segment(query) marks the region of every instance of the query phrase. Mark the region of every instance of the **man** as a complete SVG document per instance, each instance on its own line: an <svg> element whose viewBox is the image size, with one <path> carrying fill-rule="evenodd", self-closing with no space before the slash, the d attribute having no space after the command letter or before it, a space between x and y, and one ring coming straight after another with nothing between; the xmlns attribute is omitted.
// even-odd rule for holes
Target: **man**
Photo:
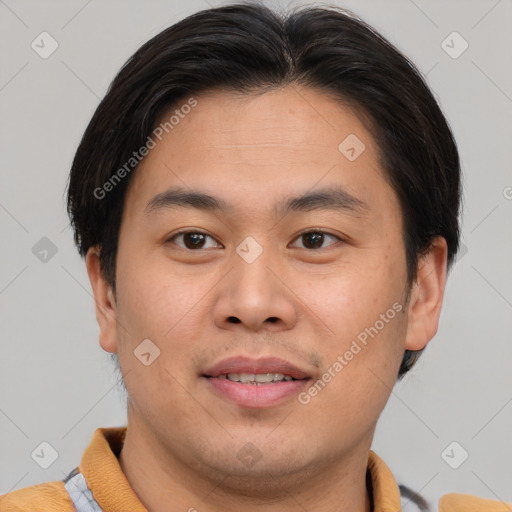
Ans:
<svg viewBox="0 0 512 512"><path fill-rule="evenodd" d="M117 356L128 398L128 427L98 428L77 469L65 480L19 490L0 498L0 511L241 511L333 510L395 512L400 510L400 490L385 463L370 449L377 421L396 379L405 374L437 331L447 272L457 252L459 240L460 169L457 148L443 114L416 69L397 50L365 24L335 9L303 9L284 18L261 6L235 5L202 11L163 31L139 49L118 74L89 124L75 156L69 182L68 207L79 252L84 256L94 295L102 349ZM449 494L440 500L440 511L511 510L502 502Z"/></svg>

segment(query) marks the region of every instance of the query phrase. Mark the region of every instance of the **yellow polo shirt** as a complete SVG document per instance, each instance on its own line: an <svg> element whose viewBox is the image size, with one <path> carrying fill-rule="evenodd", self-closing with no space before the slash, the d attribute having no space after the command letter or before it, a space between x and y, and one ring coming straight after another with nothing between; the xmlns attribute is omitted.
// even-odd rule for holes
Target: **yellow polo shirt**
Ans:
<svg viewBox="0 0 512 512"><path fill-rule="evenodd" d="M111 512L147 512L132 489L121 468L117 458L123 444L127 427L97 428L90 443L84 452L74 478L67 483L60 481L49 482L17 490L0 497L0 512L73 512L77 510ZM368 469L372 484L373 494L374 512L399 512L401 508L399 489L389 468L374 452L370 451L368 465ZM461 494L449 494L440 499L438 512L512 512L512 505Z"/></svg>

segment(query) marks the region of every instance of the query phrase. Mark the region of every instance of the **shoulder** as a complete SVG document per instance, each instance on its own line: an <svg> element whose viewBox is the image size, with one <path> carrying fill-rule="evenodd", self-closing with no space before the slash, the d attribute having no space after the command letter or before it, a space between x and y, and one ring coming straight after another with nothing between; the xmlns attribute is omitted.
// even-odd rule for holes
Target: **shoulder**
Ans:
<svg viewBox="0 0 512 512"><path fill-rule="evenodd" d="M494 500L485 499L470 495L451 493L443 496L439 502L439 512L512 512L512 504Z"/></svg>
<svg viewBox="0 0 512 512"><path fill-rule="evenodd" d="M20 489L0 496L0 512L25 512L29 511L46 512L74 512L75 509L62 481L54 481Z"/></svg>

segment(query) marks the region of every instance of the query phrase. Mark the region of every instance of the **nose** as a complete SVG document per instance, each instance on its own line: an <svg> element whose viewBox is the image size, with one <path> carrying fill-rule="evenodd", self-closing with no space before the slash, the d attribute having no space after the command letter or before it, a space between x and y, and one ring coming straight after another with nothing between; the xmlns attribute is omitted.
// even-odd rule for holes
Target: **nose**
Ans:
<svg viewBox="0 0 512 512"><path fill-rule="evenodd" d="M256 260L249 263L237 255L234 259L234 267L220 285L221 287L214 309L214 318L217 326L225 329L248 330L252 332L257 332L262 330L275 331L291 329L296 324L298 315L297 298L289 287L285 284L284 269L280 268L270 251L264 251Z"/></svg>

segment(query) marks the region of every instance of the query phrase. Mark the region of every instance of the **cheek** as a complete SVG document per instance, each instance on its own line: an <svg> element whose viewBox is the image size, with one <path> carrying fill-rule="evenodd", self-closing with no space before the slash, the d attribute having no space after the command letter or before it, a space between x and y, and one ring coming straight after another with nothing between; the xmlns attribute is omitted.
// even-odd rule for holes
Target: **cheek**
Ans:
<svg viewBox="0 0 512 512"><path fill-rule="evenodd" d="M142 336L157 340L162 340L181 328L188 316L194 314L194 307L206 292L210 281L206 273L201 273L201 278L179 271L167 264L164 258L142 257L128 261L119 260L119 296L123 298L119 308L119 314L138 336Z"/></svg>
<svg viewBox="0 0 512 512"><path fill-rule="evenodd" d="M326 385L317 382L315 387L319 390L311 400L311 406L318 411L318 416L324 415L330 418L330 431L339 432L356 427L355 435L361 435L371 429L386 404L396 380L402 356L401 348L406 326L404 313L400 309L400 304L396 302L383 308L375 307L372 313L364 309L339 311L338 322L335 326L336 335L328 345L323 347L325 364L324 372L318 379Z"/></svg>
<svg viewBox="0 0 512 512"><path fill-rule="evenodd" d="M210 287L205 279L201 279L199 286L191 285L199 279L175 272L171 274L167 265L153 262L148 258L134 259L128 261L120 259L118 265L118 295L120 299L117 310L118 322L119 356L125 377L125 383L132 402L135 407L145 411L144 416L152 416L157 409L162 411L171 404L176 410L187 407L189 401L180 383L184 383L183 369L189 369L191 362L191 340L199 339L200 330L204 328L204 322L199 317L199 310L201 299ZM144 353L150 353L144 363Z"/></svg>
<svg viewBox="0 0 512 512"><path fill-rule="evenodd" d="M315 281L309 281L299 294L329 329L329 333L332 338L346 341L355 338L361 331L374 325L396 303L402 306L405 277L405 273L399 262L392 262L387 258L381 261L385 263L372 262L370 258L361 259L344 265ZM398 306L389 313L394 315Z"/></svg>
<svg viewBox="0 0 512 512"><path fill-rule="evenodd" d="M146 379L144 387L148 392L159 393L156 382L180 395L173 377L182 382L190 378L191 358L202 348L197 346L205 337L205 330L212 328L210 316L211 306L210 297L215 284L222 278L223 269L201 270L199 266L177 270L165 258L147 257L134 258L129 261L120 259L118 264L120 277L118 290L120 299L117 312L119 323L123 327L118 329L119 346L119 357L125 370L133 370L138 379ZM142 341L147 339L151 340L160 352L157 359L146 369L134 355Z"/></svg>
<svg viewBox="0 0 512 512"><path fill-rule="evenodd" d="M319 406L328 408L338 406L342 403L355 414L366 407L374 408L377 414L384 405L394 384L402 356L406 327L406 311L403 294L405 281L405 261L382 258L380 263L370 264L370 258L362 265L350 265L350 271L342 269L324 279L325 286L310 286L303 290L314 312L329 329L329 335L319 339L318 350L322 352L325 365L323 377L330 382L321 392L322 397L318 402Z"/></svg>

